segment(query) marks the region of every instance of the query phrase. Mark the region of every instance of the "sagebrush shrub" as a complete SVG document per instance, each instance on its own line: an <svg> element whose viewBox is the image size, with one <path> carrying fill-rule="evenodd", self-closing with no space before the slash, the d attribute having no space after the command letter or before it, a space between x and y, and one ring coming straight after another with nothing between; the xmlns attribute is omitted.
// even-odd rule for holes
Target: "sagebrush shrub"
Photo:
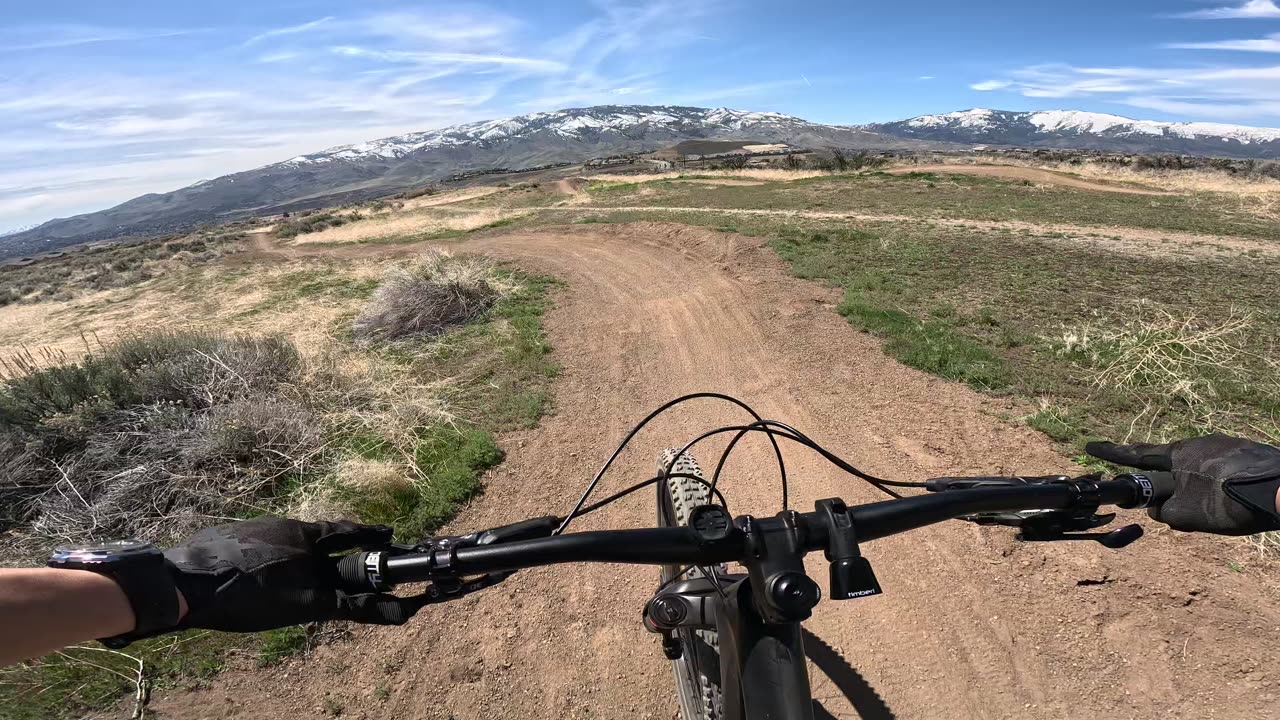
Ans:
<svg viewBox="0 0 1280 720"><path fill-rule="evenodd" d="M475 320L487 313L499 299L513 290L510 284L501 278L492 262L480 257L455 256L441 252L430 252L413 265L394 268L386 274L377 290L353 324L353 333L357 339L367 342L384 342L439 334L452 327Z"/></svg>
<svg viewBox="0 0 1280 720"><path fill-rule="evenodd" d="M324 446L324 424L308 405L301 358L292 344L282 337L242 337L195 331L164 331L131 335L73 362L55 353L21 355L6 364L8 378L0 388L0 523L38 545L51 539L77 541L137 535L157 541L174 540L200 525L252 511L302 471Z"/></svg>

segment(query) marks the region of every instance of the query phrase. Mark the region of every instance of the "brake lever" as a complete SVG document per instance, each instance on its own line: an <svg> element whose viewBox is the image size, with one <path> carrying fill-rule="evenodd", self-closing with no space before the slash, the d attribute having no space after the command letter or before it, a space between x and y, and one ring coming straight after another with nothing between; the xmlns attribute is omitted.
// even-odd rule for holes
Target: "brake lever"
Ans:
<svg viewBox="0 0 1280 720"><path fill-rule="evenodd" d="M1107 532L1079 532L1107 525L1115 519L1116 514L1075 516L1065 511L1023 511L1019 512L999 512L962 516L962 520L985 526L1005 526L1019 528L1017 539L1026 542L1045 542L1079 540L1094 540L1111 549L1123 548L1142 537L1144 532L1140 525L1132 524Z"/></svg>
<svg viewBox="0 0 1280 720"><path fill-rule="evenodd" d="M1111 549L1119 549L1125 547L1143 536L1142 527L1132 524L1107 532L1086 532L1110 524L1117 516L1113 513L1098 515L1099 503L1096 484L1101 476L1094 474L1072 479L1065 476L1049 476L1037 478L937 478L929 481L930 489L937 487L943 490L994 485L1057 483L1071 483L1079 493L1074 507L1062 510L1034 510L1030 511L982 513L961 517L966 521L981 525L999 525L1019 528L1017 539L1029 542L1045 542L1069 540L1094 540Z"/></svg>
<svg viewBox="0 0 1280 720"><path fill-rule="evenodd" d="M986 487L997 487L1018 486L1069 481L1070 477L1063 475L1050 475L1048 476L987 476L965 477L941 477L928 479L924 485L929 492L939 492Z"/></svg>

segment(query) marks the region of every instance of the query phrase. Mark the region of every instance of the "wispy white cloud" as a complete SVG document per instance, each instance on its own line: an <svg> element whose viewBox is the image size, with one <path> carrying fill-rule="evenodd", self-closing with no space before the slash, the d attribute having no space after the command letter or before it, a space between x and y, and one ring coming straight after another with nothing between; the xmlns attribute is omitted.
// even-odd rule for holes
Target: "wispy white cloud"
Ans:
<svg viewBox="0 0 1280 720"><path fill-rule="evenodd" d="M276 52L269 52L257 57L256 61L260 63L277 63L286 62L297 59L301 57L301 53L294 51L278 51Z"/></svg>
<svg viewBox="0 0 1280 720"><path fill-rule="evenodd" d="M923 75L918 77L918 80L923 81L930 81L936 79L935 76L929 75Z"/></svg>
<svg viewBox="0 0 1280 720"><path fill-rule="evenodd" d="M1168 44L1164 47L1174 49L1219 50L1255 52L1280 53L1280 33L1275 33L1259 39L1249 39L1229 40L1195 43L1178 43Z"/></svg>
<svg viewBox="0 0 1280 720"><path fill-rule="evenodd" d="M145 192L157 192L336 145L526 111L648 99L668 89L682 49L698 42L701 19L714 17L715 0L594 0L594 14L551 35L493 7L473 6L415 11L365 10L260 30L246 40L232 38L202 57L184 52L182 62L167 62L163 53L138 63L128 52L70 69L52 49L49 64L6 67L0 55L0 186L27 188L0 200L0 228L108 206ZM750 98L752 87L708 88L701 98ZM84 32L45 37L66 43L98 41L109 34ZM29 44L34 38L0 30L0 44ZM757 94L802 80L753 86ZM99 180L91 186L70 187L84 178Z"/></svg>
<svg viewBox="0 0 1280 720"><path fill-rule="evenodd" d="M1280 18L1280 8L1274 0L1249 0L1241 5L1211 8L1177 14L1173 16L1188 19L1239 19Z"/></svg>
<svg viewBox="0 0 1280 720"><path fill-rule="evenodd" d="M120 137L179 133L216 126L219 119L216 115L198 113L184 116L163 118L140 115L121 115L84 122L58 121L51 123L52 127L65 131L87 134L93 136Z"/></svg>
<svg viewBox="0 0 1280 720"><path fill-rule="evenodd" d="M1079 67L1068 65L1037 65L1012 71L1003 78L976 84L971 87L989 91L1006 90L1031 98L1100 98L1125 105L1179 114L1228 119L1280 116L1280 66L1199 68Z"/></svg>
<svg viewBox="0 0 1280 720"><path fill-rule="evenodd" d="M122 28L85 25L26 25L0 30L0 52L27 51L65 48L98 43L166 38L209 32L207 29Z"/></svg>
<svg viewBox="0 0 1280 720"><path fill-rule="evenodd" d="M270 38L305 33L315 30L332 22L335 18L331 16L327 16L295 25L271 29L253 36L244 41L243 46L248 46Z"/></svg>
<svg viewBox="0 0 1280 720"><path fill-rule="evenodd" d="M548 59L489 54L458 52L425 52L378 50L354 46L337 46L330 49L336 54L353 57L373 58L386 61L411 63L426 66L442 66L451 64L502 65L517 67L535 72L554 73L566 71L567 67L564 63Z"/></svg>

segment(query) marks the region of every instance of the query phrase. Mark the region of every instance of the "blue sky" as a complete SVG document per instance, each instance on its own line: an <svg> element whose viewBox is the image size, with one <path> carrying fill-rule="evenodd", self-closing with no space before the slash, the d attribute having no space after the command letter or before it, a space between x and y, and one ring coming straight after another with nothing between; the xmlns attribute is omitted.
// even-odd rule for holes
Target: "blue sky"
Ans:
<svg viewBox="0 0 1280 720"><path fill-rule="evenodd" d="M146 192L157 192L340 144L505 115L601 103L684 104L779 111L822 122L859 123L977 107L1008 109L1085 109L1151 119L1204 120L1280 127L1280 9L1274 0L1076 0L1070 3L981 0L731 2L727 0L585 0L464 3L429 0L223 0L218 4L147 0L7 0L0 31L0 230L109 206Z"/></svg>

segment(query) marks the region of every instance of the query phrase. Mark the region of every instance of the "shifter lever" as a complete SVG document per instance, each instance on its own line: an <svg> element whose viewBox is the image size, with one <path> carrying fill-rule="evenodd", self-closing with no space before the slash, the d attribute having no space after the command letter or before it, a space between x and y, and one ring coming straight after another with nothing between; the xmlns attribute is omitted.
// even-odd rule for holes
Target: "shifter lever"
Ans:
<svg viewBox="0 0 1280 720"><path fill-rule="evenodd" d="M1094 540L1111 549L1120 549L1125 547L1142 537L1144 532L1141 526L1135 524L1131 524L1109 532L1089 533L1064 533L1056 537L1048 538L1033 538L1044 541L1081 540ZM1023 537L1024 540L1033 539Z"/></svg>

